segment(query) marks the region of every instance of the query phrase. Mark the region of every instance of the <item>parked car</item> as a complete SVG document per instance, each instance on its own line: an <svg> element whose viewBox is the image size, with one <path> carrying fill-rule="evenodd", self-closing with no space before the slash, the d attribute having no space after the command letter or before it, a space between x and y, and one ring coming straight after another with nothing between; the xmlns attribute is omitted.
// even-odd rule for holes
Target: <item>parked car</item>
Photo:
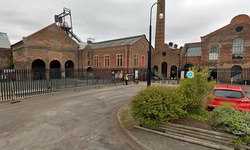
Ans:
<svg viewBox="0 0 250 150"><path fill-rule="evenodd" d="M250 99L244 89L244 88L239 85L221 84L217 84L213 89L211 94L207 99L207 108L208 110L212 110L217 107L222 106L229 106L241 111L249 111L250 113Z"/></svg>

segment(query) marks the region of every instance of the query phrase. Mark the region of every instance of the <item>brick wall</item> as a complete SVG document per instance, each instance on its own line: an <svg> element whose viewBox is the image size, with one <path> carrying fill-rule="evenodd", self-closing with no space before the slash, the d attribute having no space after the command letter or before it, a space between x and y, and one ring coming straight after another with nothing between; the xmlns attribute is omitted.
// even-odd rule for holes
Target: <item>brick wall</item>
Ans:
<svg viewBox="0 0 250 150"><path fill-rule="evenodd" d="M15 45L13 45L13 55L14 65L16 69L25 69L23 68L30 69L32 66L32 62L37 59L40 59L44 61L46 65L45 69L49 69L51 61L56 60L60 62L61 68L62 69L64 69L65 62L69 60L73 62L75 67L76 66L78 65L78 53L77 55L78 48L78 44L71 39L66 33L55 24L52 24L48 26L27 37L23 38L22 42L18 43Z"/></svg>
<svg viewBox="0 0 250 150"><path fill-rule="evenodd" d="M11 59L10 61L11 58L10 56L11 54L11 50L9 49L0 48L0 67L1 69L5 68L9 68L11 63Z"/></svg>
<svg viewBox="0 0 250 150"><path fill-rule="evenodd" d="M159 50L152 50L152 67L157 66L158 68L158 72L162 73L162 63L167 63L167 75L166 79L169 79L170 77L171 71L171 67L173 66L177 66L175 67L179 68L179 65L182 66L182 64L179 64L179 55L178 55L180 50L179 49L175 50L170 48L167 44L164 44L164 45L163 49ZM180 62L181 63L181 59Z"/></svg>
<svg viewBox="0 0 250 150"><path fill-rule="evenodd" d="M137 55L139 56L139 66L135 66L139 68L143 68L142 64L142 57L144 57L144 67L148 66L147 65L147 59L148 43L147 38L143 37L134 43L130 45L124 45L108 47L92 49L91 44L87 46L82 50L81 49L81 54L83 61L82 65L85 69L89 67L91 67L97 69L102 69L106 68L107 69L112 68L112 69L116 68L117 69L121 68L125 68L125 73L129 72L135 67L134 64L134 56ZM117 66L117 54L121 54L123 55L123 59L122 66ZM104 66L104 55L109 55L110 61L110 65L108 66ZM94 56L98 56L99 60L99 65L97 66L94 65L94 61L93 58Z"/></svg>
<svg viewBox="0 0 250 150"><path fill-rule="evenodd" d="M250 67L250 20L249 16L245 15L239 15L235 17L234 17L229 24L202 37L201 36L201 41L199 44L201 45L202 49L200 65L202 67L216 67L217 69L217 80L222 81L230 82L231 78L231 68L236 65L241 67L243 70L241 78L243 80L248 78L247 75L246 69ZM243 57L242 59L232 59L233 43L236 38L240 38L244 40ZM218 60L209 60L210 47L212 46L214 45L218 46ZM189 61L197 62L198 61L192 60Z"/></svg>

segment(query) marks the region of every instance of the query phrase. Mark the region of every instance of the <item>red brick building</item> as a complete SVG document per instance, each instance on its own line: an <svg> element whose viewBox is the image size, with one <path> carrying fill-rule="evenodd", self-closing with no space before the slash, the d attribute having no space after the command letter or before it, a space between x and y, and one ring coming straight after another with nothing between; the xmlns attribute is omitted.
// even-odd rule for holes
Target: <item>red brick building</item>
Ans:
<svg viewBox="0 0 250 150"><path fill-rule="evenodd" d="M45 78L60 78L63 72L71 71L76 67L78 62L77 60L79 45L74 41L59 27L54 23L32 34L27 37L25 37L19 42L12 45L13 59L14 69L30 69L39 71L34 73L34 77ZM50 73L45 74L45 70L50 70ZM73 73L66 73L67 75Z"/></svg>
<svg viewBox="0 0 250 150"><path fill-rule="evenodd" d="M176 79L176 76L184 75L184 71L187 71L189 67L196 66L203 68L208 68L212 70L212 74L213 78L219 81L224 82L242 82L245 80L250 80L250 51L250 19L248 15L242 14L234 17L229 24L217 30L206 35L201 37L201 41L199 42L186 43L183 48L177 48L169 44L165 44L165 18L161 19L157 17L162 12L166 17L165 10L165 0L158 0L157 14L156 28L155 49L152 55L152 65L155 71L160 74L167 79ZM180 71L183 71L181 74Z"/></svg>
<svg viewBox="0 0 250 150"><path fill-rule="evenodd" d="M79 76L86 77L92 77L94 72L96 76L110 76L112 71L121 71L124 73L133 73L134 69L144 70L147 65L147 61L148 42L144 34L142 35L124 38L106 41L93 43L90 41L83 45L75 41L60 27L54 23L24 38L19 42L12 45L14 69L31 69L34 73L34 78L55 78Z"/></svg>
<svg viewBox="0 0 250 150"><path fill-rule="evenodd" d="M35 72L33 76L42 76L42 78L56 78L76 76L91 77L95 74L95 76L107 76L114 72L133 73L135 69L141 70L140 76L145 78L148 62L148 56L149 42L144 35L134 36L100 42L96 42L88 41L85 45L80 44L71 38L69 34L61 27L54 23L30 35L12 46L13 56L13 62L15 69L50 70L50 72ZM206 67L212 69L212 76L219 81L230 81L239 82L250 79L249 75L250 71L250 19L248 15L241 14L233 18L229 24L221 28L202 37L200 42L194 42L186 43L183 48L178 48L178 46L165 43L165 0L158 0L157 11L157 16L162 12L164 16L163 20L157 17L156 23L155 49L152 50L152 63L153 73L160 78L165 79L176 79L185 75L183 71L181 75L181 70L186 71L193 66L199 66L201 69Z"/></svg>
<svg viewBox="0 0 250 150"><path fill-rule="evenodd" d="M189 43L185 44L186 49L182 53L183 59L184 61L187 53L187 61L186 65L192 65L199 66L202 68L206 67L212 69L212 76L219 81L224 82L242 82L250 79L250 20L250 16L243 14L239 14L241 15L236 16L231 20L229 24L217 30L206 35L201 37L201 42L195 43Z"/></svg>
<svg viewBox="0 0 250 150"><path fill-rule="evenodd" d="M88 43L83 49L80 49L81 56L80 61L81 62L80 67L88 71L88 75L93 70L104 70L109 71L106 73L110 74L113 71L117 72L118 71L122 71L125 75L125 73L129 73L132 74L135 68L136 69L143 70L148 67L147 66L147 53L149 44L145 36L146 35L138 35L140 36L135 36L118 39L100 42L93 43L89 40ZM144 72L141 72L142 76Z"/></svg>

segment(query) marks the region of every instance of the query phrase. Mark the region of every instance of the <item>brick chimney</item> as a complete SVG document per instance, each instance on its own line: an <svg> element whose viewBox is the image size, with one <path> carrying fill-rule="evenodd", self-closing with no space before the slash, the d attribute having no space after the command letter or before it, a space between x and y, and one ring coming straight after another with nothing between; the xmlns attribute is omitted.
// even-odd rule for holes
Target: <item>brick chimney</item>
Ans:
<svg viewBox="0 0 250 150"><path fill-rule="evenodd" d="M156 32L155 39L155 50L159 50L163 49L163 48L165 41L165 15L166 17L165 10L165 0L158 0L157 8L156 23L156 30L155 34ZM159 18L159 14L162 13L163 13L164 17L161 19Z"/></svg>

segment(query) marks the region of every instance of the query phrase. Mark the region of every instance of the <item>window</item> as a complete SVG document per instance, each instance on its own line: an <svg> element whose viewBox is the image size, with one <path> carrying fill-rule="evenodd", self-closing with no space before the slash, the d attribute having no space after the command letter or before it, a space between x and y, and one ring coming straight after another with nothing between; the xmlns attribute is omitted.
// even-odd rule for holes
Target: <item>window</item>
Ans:
<svg viewBox="0 0 250 150"><path fill-rule="evenodd" d="M104 55L104 66L110 66L110 55Z"/></svg>
<svg viewBox="0 0 250 150"><path fill-rule="evenodd" d="M139 56L140 55L136 54L134 56L134 66L137 67L139 66Z"/></svg>
<svg viewBox="0 0 250 150"><path fill-rule="evenodd" d="M117 65L118 66L123 66L123 55L121 54L117 54L117 63L116 61Z"/></svg>
<svg viewBox="0 0 250 150"><path fill-rule="evenodd" d="M241 38L236 38L233 42L233 48L232 55L232 59L242 59L243 57L243 52L244 44L244 40Z"/></svg>
<svg viewBox="0 0 250 150"><path fill-rule="evenodd" d="M201 47L199 46L194 46L196 47L191 47L187 48L186 52L184 56L186 57L195 56L201 56Z"/></svg>
<svg viewBox="0 0 250 150"><path fill-rule="evenodd" d="M236 65L232 67L231 70L231 80L234 81L240 81L242 77L242 67L237 65Z"/></svg>
<svg viewBox="0 0 250 150"><path fill-rule="evenodd" d="M236 91L224 89L217 89L219 90L214 90L213 95L219 97L230 98L234 98L239 99L244 98L244 94L240 91Z"/></svg>
<svg viewBox="0 0 250 150"><path fill-rule="evenodd" d="M145 66L145 58L146 57L142 56L141 61L141 67L144 68Z"/></svg>
<svg viewBox="0 0 250 150"><path fill-rule="evenodd" d="M243 29L243 26L237 26L235 29L236 32L240 32L243 31L244 27Z"/></svg>
<svg viewBox="0 0 250 150"><path fill-rule="evenodd" d="M163 51L162 56L166 56L166 52L164 52Z"/></svg>
<svg viewBox="0 0 250 150"><path fill-rule="evenodd" d="M99 64L99 57L100 56L96 55L94 57L94 66L98 66Z"/></svg>
<svg viewBox="0 0 250 150"><path fill-rule="evenodd" d="M209 58L209 60L218 60L218 47L214 45L210 47Z"/></svg>

